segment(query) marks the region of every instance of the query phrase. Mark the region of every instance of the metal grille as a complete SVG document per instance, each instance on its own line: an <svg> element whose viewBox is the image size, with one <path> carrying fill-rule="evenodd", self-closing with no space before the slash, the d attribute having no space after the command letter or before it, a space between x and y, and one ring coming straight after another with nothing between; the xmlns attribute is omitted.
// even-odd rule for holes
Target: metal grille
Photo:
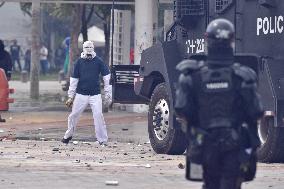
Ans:
<svg viewBox="0 0 284 189"><path fill-rule="evenodd" d="M183 16L194 15L202 15L205 13L204 4L204 0L175 0L174 3L174 13L176 18L182 18Z"/></svg>
<svg viewBox="0 0 284 189"><path fill-rule="evenodd" d="M113 70L112 68L114 79L116 84L119 83L132 84L133 86L134 82L134 78L138 77L139 75L139 65L113 65Z"/></svg>
<svg viewBox="0 0 284 189"><path fill-rule="evenodd" d="M134 84L134 78L138 77L139 75L139 73L138 72L130 71L117 71L115 77L116 83L123 83Z"/></svg>
<svg viewBox="0 0 284 189"><path fill-rule="evenodd" d="M232 0L215 0L216 2L216 7L215 5L216 9L216 13L222 13L226 8L232 4Z"/></svg>

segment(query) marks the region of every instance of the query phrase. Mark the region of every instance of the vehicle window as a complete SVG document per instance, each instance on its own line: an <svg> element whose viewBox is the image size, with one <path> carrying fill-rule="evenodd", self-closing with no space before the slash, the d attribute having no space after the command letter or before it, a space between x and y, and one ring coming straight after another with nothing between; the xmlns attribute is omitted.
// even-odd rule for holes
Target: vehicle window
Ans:
<svg viewBox="0 0 284 189"><path fill-rule="evenodd" d="M174 1L174 7L175 13L174 11L175 17L177 17L178 18L182 16L197 15L204 15L205 13L205 8L204 0L178 0Z"/></svg>
<svg viewBox="0 0 284 189"><path fill-rule="evenodd" d="M223 13L233 2L233 0L215 0L215 9L216 13Z"/></svg>

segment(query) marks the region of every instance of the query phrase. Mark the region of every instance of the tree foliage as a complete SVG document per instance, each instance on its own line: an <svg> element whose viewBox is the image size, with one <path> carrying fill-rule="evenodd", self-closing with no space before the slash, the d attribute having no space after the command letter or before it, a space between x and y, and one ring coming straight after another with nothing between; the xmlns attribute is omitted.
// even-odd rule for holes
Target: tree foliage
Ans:
<svg viewBox="0 0 284 189"><path fill-rule="evenodd" d="M67 35L71 35L71 31L76 31L78 30L71 29L72 25L72 15L75 14L81 19L81 23L79 32L83 33L83 39L84 41L88 40L87 30L89 26L93 19L94 15L98 18L103 27L105 38L105 48L104 52L105 52L104 58L105 62L109 62L110 38L110 31L111 13L112 5L103 5L81 4L81 9L80 13L74 12L74 8L79 4L67 4L51 3L49 4L42 4L42 12L43 10L42 16L44 16L42 25L44 34L43 32L42 40L48 39L48 35L52 32L49 31L53 29L56 31L52 31L58 33L57 37L58 41L62 40ZM32 16L31 11L32 3L20 3L20 7L24 14ZM133 9L133 6L123 5L115 5L115 9ZM4 4L0 3L0 6Z"/></svg>
<svg viewBox="0 0 284 189"><path fill-rule="evenodd" d="M0 2L0 7L2 7L5 3L6 2Z"/></svg>
<svg viewBox="0 0 284 189"><path fill-rule="evenodd" d="M20 3L20 7L21 9L24 13L25 14L30 15L28 16L32 17L31 8L32 10L32 3Z"/></svg>

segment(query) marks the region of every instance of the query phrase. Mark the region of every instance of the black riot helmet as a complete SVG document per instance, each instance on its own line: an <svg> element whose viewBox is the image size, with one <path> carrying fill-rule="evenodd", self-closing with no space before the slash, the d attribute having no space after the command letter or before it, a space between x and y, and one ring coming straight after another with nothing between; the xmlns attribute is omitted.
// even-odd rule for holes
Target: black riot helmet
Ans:
<svg viewBox="0 0 284 189"><path fill-rule="evenodd" d="M232 64L233 62L234 41L235 33L234 26L230 21L225 19L219 18L220 19L216 19L209 23L206 30L207 47L208 53L208 63L223 65Z"/></svg>

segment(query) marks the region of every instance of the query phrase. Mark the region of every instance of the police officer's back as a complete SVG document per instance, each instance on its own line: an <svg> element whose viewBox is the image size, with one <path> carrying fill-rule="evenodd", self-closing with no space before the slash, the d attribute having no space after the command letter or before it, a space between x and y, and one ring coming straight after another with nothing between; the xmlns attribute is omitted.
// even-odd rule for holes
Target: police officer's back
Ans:
<svg viewBox="0 0 284 189"><path fill-rule="evenodd" d="M255 72L251 69L234 62L234 26L228 21L224 19L216 19L209 24L206 31L208 56L206 61L185 61L179 64L176 68L182 72L180 76L176 93L176 102L175 106L177 115L183 118L187 121L186 133L189 138L190 144L187 150L188 160L195 163L202 164L203 170L204 187L207 189L234 189L240 188L241 181L246 180L252 180L255 174L255 166L256 160L255 152L256 148L259 144L259 140L256 133L257 127L257 120L262 114L262 108L256 88L257 80Z"/></svg>

